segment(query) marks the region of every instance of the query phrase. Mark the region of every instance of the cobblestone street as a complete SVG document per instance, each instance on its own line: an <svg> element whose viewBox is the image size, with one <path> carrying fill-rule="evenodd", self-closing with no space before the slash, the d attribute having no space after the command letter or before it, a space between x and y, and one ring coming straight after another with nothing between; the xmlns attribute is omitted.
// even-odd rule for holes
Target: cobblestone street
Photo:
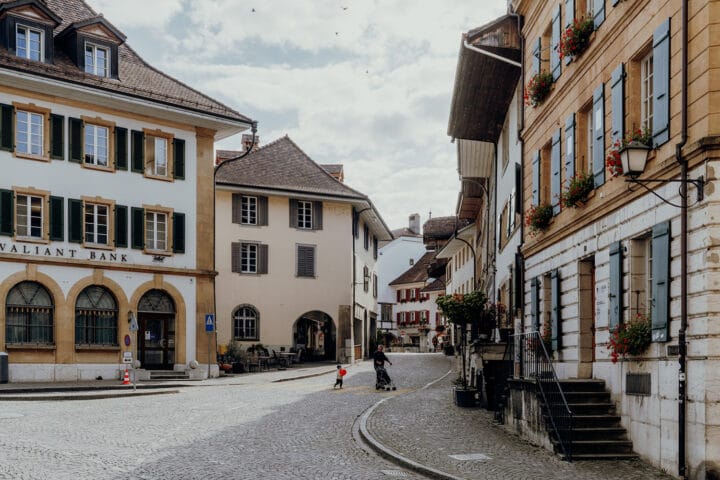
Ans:
<svg viewBox="0 0 720 480"><path fill-rule="evenodd" d="M360 414L383 397L392 397L375 410L368 424L371 434L389 448L419 462L463 478L656 479L660 474L637 462L566 463L503 432L485 411L460 409L452 405L449 376L429 388L416 390L447 373L452 360L440 355L389 354L395 365L388 370L398 384L397 392L375 392L373 371L369 362L349 367L344 390L333 391L334 374L281 383L261 382L259 376L243 376L208 385L181 389L177 394L142 397L79 401L0 402L0 479L87 479L94 478L171 479L229 478L320 479L424 478L369 452L355 440L353 425ZM448 454L483 453L490 458L484 461L453 461Z"/></svg>

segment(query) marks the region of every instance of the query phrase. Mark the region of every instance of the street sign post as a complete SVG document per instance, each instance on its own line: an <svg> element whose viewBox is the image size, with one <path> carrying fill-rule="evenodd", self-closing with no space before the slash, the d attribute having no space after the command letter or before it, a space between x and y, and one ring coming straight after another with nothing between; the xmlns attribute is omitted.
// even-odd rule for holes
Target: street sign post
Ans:
<svg viewBox="0 0 720 480"><path fill-rule="evenodd" d="M132 352L123 352L123 364L131 364L133 363Z"/></svg>
<svg viewBox="0 0 720 480"><path fill-rule="evenodd" d="M210 378L211 370L210 366L212 354L212 343L211 341L212 335L215 331L215 314L211 313L205 313L205 330L208 334L208 379Z"/></svg>

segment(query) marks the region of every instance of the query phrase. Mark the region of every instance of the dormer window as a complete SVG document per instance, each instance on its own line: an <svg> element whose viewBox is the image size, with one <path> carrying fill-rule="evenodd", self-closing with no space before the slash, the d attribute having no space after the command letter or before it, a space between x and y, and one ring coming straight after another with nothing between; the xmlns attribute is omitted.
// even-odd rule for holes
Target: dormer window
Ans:
<svg viewBox="0 0 720 480"><path fill-rule="evenodd" d="M16 53L18 57L36 61L43 61L44 57L43 46L43 31L39 29L29 27L21 24L16 24Z"/></svg>
<svg viewBox="0 0 720 480"><path fill-rule="evenodd" d="M108 48L103 47L90 43L85 43L85 72L102 77L109 77L110 61L110 53Z"/></svg>

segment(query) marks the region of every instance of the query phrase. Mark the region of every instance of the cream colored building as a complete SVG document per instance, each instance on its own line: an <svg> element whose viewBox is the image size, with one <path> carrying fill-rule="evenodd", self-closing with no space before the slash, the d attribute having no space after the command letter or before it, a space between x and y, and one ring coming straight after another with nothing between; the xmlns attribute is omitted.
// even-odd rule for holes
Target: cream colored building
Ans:
<svg viewBox="0 0 720 480"><path fill-rule="evenodd" d="M317 164L286 136L259 148L241 160L220 164L216 175L217 187L217 266L218 342L221 346L235 340L245 346L259 343L278 352L304 348L307 357L344 361L358 360L369 353L370 336L376 329L377 276L375 270L379 241L392 239L391 233L368 197L344 185Z"/></svg>

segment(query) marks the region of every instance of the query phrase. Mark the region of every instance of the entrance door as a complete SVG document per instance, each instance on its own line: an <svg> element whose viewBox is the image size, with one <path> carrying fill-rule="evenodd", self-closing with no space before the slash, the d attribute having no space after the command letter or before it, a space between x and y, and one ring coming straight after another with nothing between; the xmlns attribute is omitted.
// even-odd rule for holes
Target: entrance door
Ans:
<svg viewBox="0 0 720 480"><path fill-rule="evenodd" d="M579 315L578 370L577 374L578 378L592 378L593 372L593 363L595 360L595 339L596 289L594 258L591 257L580 261L578 265L579 291Z"/></svg>
<svg viewBox="0 0 720 480"><path fill-rule="evenodd" d="M144 369L172 369L174 364L175 357L174 352L175 348L174 316L165 314L141 313L138 318L139 328L140 328L138 342L139 358Z"/></svg>

